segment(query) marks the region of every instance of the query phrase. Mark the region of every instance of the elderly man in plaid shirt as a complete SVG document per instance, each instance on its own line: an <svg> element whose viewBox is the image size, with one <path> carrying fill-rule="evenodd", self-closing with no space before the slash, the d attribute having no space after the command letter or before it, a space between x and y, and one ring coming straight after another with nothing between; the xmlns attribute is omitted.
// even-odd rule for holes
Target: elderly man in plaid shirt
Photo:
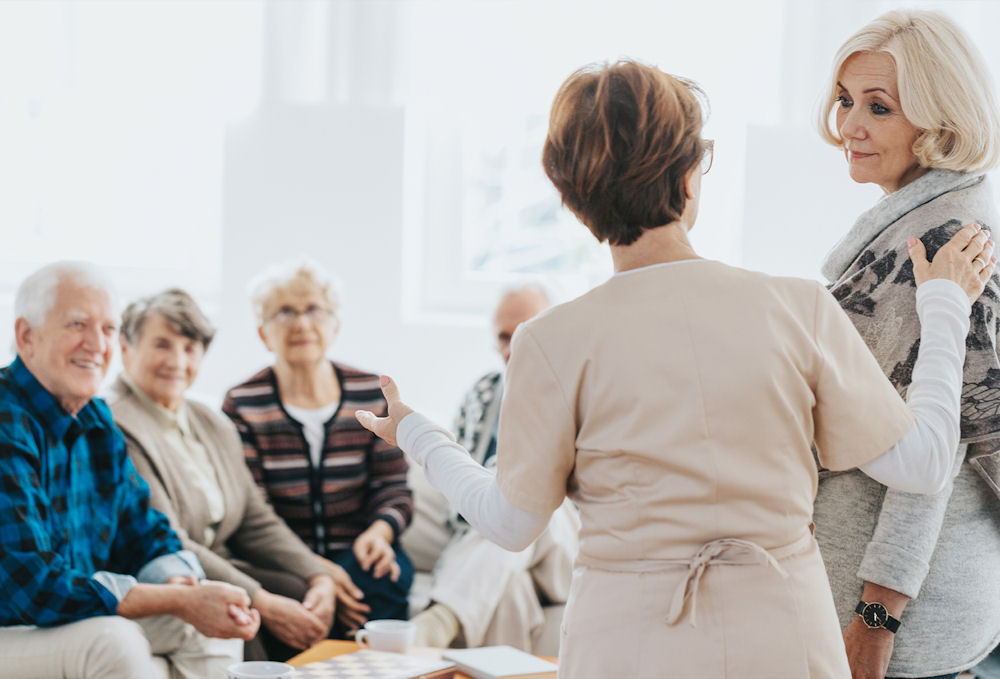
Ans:
<svg viewBox="0 0 1000 679"><path fill-rule="evenodd" d="M184 551L165 517L149 507L149 489L127 458L123 437L113 423L108 407L94 396L108 368L118 324L108 287L98 272L82 264L59 263L41 269L23 282L15 298L17 359L0 372L0 677L34 678L131 679L164 676L164 663L154 661L153 654L165 657L170 677L225 677L225 668L242 649L242 643L212 641L208 637L251 639L260 623L243 590L221 583L200 582L204 574L194 554Z"/></svg>

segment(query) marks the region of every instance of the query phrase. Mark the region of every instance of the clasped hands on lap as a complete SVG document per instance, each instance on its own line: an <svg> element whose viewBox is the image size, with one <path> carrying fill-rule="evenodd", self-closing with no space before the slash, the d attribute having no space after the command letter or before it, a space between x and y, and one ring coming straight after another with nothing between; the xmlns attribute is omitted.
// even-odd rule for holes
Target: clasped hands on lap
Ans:
<svg viewBox="0 0 1000 679"><path fill-rule="evenodd" d="M326 559L320 559L328 574L315 576L310 581L310 587L302 602L261 589L255 594L252 604L254 609L260 613L261 622L283 642L295 648L305 649L328 637L335 616L345 628L352 630L362 627L368 620L371 607L363 601L364 593L355 583L343 567ZM399 579L401 571L391 544L393 531L390 525L382 520L377 520L355 539L352 550L362 569L371 572L376 579L388 576L393 583Z"/></svg>
<svg viewBox="0 0 1000 679"><path fill-rule="evenodd" d="M366 624L370 607L363 602L364 594L340 565L323 559L328 574L313 576L302 602L260 589L251 600L244 590L226 583L198 580L193 577L174 577L163 585L136 584L120 603L118 613L132 619L161 614L175 615L209 637L253 639L262 623L283 642L296 648L305 649L327 638L335 616L350 630ZM387 576L394 582L400 577L400 570L390 540L392 529L385 521L377 520L354 541L353 553L364 570L371 570L375 578Z"/></svg>
<svg viewBox="0 0 1000 679"><path fill-rule="evenodd" d="M345 569L332 561L320 559L328 574L313 576L302 602L261 589L254 596L249 611L239 607L233 609L234 621L239 622L248 612L259 616L259 621L283 642L295 648L305 649L327 638L335 618L350 631L361 627L367 622L371 607L363 601L364 593L353 581ZM377 520L355 539L352 550L363 570L371 570L375 578L389 577L394 583L400 576L400 569L391 545L392 527L384 521Z"/></svg>
<svg viewBox="0 0 1000 679"><path fill-rule="evenodd" d="M123 618L136 619L157 615L173 615L190 624L205 636L219 638L238 638L246 641L255 638L261 622L260 614L251 605L249 597L244 590L227 583L211 581L199 581L193 577L175 577L169 579L165 585L135 584L119 603L117 611Z"/></svg>
<svg viewBox="0 0 1000 679"><path fill-rule="evenodd" d="M336 605L334 577L319 574L310 580L310 587L302 602L260 589L252 600L243 589L226 583L205 580L199 582L195 577L175 577L160 585L136 584L119 603L118 614L133 619L162 614L173 615L192 625L205 636L220 638L237 638L249 641L255 637L262 622L284 642L297 648L307 648L326 638L332 625ZM353 594L360 598L360 590Z"/></svg>
<svg viewBox="0 0 1000 679"><path fill-rule="evenodd" d="M310 579L309 587L301 603L291 598L269 592L262 588L254 595L252 603L254 612L259 612L261 622L277 637L283 642L295 648L305 649L326 638L332 625L335 608L335 591L336 587L332 578L326 575L317 575Z"/></svg>

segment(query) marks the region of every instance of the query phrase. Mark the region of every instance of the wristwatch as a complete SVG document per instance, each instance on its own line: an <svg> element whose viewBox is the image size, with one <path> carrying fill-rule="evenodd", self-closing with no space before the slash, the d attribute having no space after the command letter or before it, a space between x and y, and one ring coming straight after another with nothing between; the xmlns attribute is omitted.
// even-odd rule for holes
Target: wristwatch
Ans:
<svg viewBox="0 0 1000 679"><path fill-rule="evenodd" d="M855 611L861 618L866 626L872 629L884 628L895 635L901 624L899 620L889 615L887 610L883 604L876 602L868 602L860 601L855 610Z"/></svg>

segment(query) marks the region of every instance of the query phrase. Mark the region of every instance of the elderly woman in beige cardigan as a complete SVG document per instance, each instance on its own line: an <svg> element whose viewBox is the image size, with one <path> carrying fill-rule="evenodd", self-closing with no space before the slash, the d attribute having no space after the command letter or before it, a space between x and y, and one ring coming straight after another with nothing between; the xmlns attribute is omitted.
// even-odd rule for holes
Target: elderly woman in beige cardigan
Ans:
<svg viewBox="0 0 1000 679"><path fill-rule="evenodd" d="M186 548L197 554L208 577L245 588L262 619L261 634L246 647L247 658L284 657L327 637L334 613L334 583L320 559L279 518L261 494L244 462L240 438L230 421L205 406L186 399L184 393L197 376L200 362L215 332L189 294L175 288L131 304L124 312L121 333L122 358L125 369L114 384L110 404L116 422L125 435L131 460L150 485L152 505L167 515Z"/></svg>

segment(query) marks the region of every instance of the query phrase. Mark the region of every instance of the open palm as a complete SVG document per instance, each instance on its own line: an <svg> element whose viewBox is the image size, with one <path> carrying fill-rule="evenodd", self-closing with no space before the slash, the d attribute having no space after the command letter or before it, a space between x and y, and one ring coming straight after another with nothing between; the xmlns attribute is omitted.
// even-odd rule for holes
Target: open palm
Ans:
<svg viewBox="0 0 1000 679"><path fill-rule="evenodd" d="M398 389L394 381L384 374L380 379L380 385L388 405L388 415L384 417L378 417L370 411L358 411L355 416L361 425L391 445L397 445L396 434L399 423L409 414L414 411L400 400Z"/></svg>

